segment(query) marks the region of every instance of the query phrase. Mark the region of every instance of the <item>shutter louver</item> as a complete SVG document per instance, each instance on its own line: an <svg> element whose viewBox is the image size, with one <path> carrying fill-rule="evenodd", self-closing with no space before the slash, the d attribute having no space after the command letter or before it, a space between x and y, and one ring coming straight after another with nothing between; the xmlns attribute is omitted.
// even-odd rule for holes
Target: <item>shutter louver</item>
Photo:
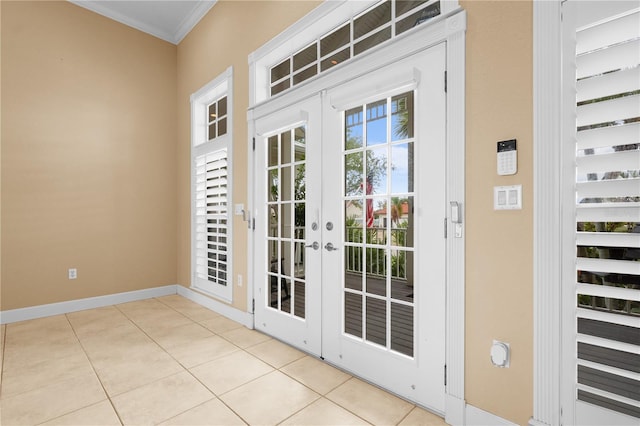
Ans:
<svg viewBox="0 0 640 426"><path fill-rule="evenodd" d="M576 148L576 268L577 320L577 399L632 416L640 418L640 299L640 12L636 11L581 29L576 34L577 143Z"/></svg>
<svg viewBox="0 0 640 426"><path fill-rule="evenodd" d="M228 243L227 175L227 150L223 149L196 157L195 162L195 210L196 243L195 243L196 279L206 281L223 286L228 286L227 267Z"/></svg>

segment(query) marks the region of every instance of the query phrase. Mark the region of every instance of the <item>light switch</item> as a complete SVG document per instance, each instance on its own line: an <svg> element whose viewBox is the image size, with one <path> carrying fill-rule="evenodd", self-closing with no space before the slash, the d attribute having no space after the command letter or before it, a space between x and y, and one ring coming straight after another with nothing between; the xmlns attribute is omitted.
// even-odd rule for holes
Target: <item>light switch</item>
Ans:
<svg viewBox="0 0 640 426"><path fill-rule="evenodd" d="M511 210L522 209L522 185L514 185L512 186L498 186L494 187L494 210Z"/></svg>

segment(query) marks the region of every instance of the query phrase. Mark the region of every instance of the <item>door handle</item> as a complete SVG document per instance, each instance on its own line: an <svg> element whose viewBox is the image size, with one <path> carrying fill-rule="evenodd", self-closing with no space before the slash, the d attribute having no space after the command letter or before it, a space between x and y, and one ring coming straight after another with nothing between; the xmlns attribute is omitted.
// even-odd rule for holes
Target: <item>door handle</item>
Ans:
<svg viewBox="0 0 640 426"><path fill-rule="evenodd" d="M330 242L328 242L325 246L324 248L328 251L335 251L339 249L335 247L334 247L332 243Z"/></svg>
<svg viewBox="0 0 640 426"><path fill-rule="evenodd" d="M312 248L314 250L318 250L320 246L318 242L316 241L315 241L311 244L309 244L304 247Z"/></svg>

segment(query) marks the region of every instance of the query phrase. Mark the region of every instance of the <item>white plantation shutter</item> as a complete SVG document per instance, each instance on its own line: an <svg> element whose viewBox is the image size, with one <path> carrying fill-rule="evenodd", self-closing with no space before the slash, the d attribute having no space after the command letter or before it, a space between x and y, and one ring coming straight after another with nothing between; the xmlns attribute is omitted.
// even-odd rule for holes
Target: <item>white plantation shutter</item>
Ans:
<svg viewBox="0 0 640 426"><path fill-rule="evenodd" d="M576 178L576 282L570 284L576 287L577 372L577 400L634 417L640 417L640 12L636 10L576 30L576 99L577 103Z"/></svg>
<svg viewBox="0 0 640 426"><path fill-rule="evenodd" d="M226 148L195 157L195 262L196 284L211 283L225 287L229 285L228 278L228 247L229 237L228 233L229 215L227 197L228 193L227 178L228 174L227 161L227 150Z"/></svg>

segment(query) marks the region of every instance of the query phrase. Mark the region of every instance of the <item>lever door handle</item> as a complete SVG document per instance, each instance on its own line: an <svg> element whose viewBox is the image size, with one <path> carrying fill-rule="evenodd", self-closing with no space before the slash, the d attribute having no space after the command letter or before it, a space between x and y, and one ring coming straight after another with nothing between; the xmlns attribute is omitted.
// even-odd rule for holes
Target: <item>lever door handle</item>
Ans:
<svg viewBox="0 0 640 426"><path fill-rule="evenodd" d="M318 242L316 241L315 241L311 244L309 244L304 247L312 248L314 250L318 250L320 246Z"/></svg>
<svg viewBox="0 0 640 426"><path fill-rule="evenodd" d="M324 248L328 251L335 251L339 249L335 247L334 247L332 243L330 242L328 242L325 246Z"/></svg>

